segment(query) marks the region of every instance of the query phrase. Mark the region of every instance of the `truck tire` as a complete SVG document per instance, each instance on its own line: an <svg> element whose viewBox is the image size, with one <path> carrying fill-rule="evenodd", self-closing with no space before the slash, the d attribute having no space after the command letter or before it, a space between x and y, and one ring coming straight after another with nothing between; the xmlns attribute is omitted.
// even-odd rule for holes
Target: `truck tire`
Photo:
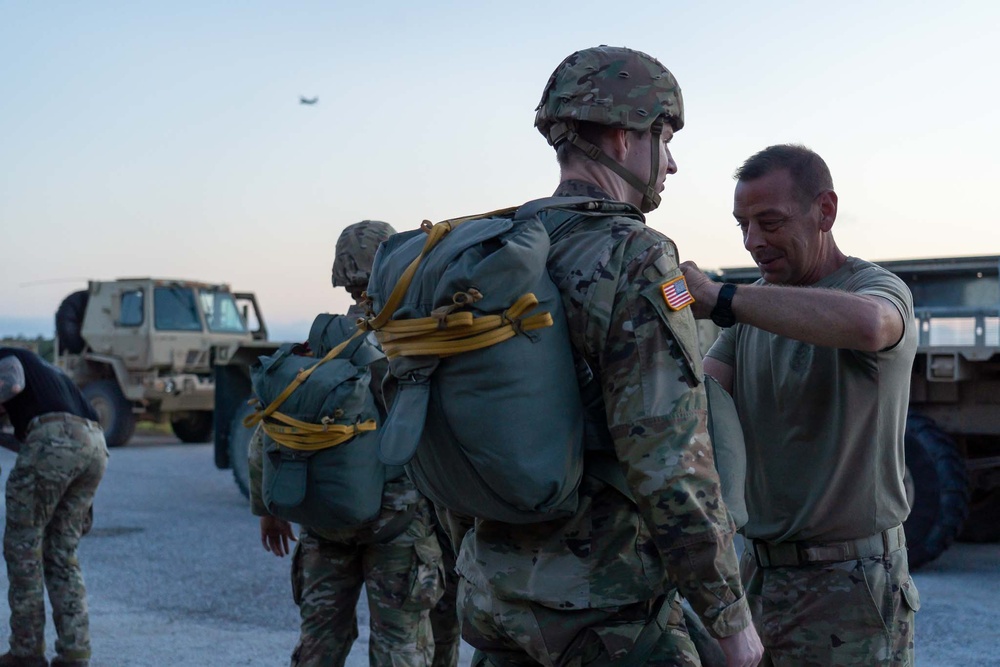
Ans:
<svg viewBox="0 0 1000 667"><path fill-rule="evenodd" d="M171 416L171 427L175 435L184 443L205 443L211 440L213 428L213 411L184 411L176 413Z"/></svg>
<svg viewBox="0 0 1000 667"><path fill-rule="evenodd" d="M55 326L59 347L58 353L78 354L85 349L85 342L81 334L82 325L89 297L88 291L82 290L70 294L60 303L55 316Z"/></svg>
<svg viewBox="0 0 1000 667"><path fill-rule="evenodd" d="M248 428L243 425L243 419L253 411L253 407L245 403L236 411L230 425L229 438L229 457L234 479L243 496L249 499L249 444L255 429Z"/></svg>
<svg viewBox="0 0 1000 667"><path fill-rule="evenodd" d="M915 569L935 559L953 543L967 515L969 498L967 470L962 455L953 439L942 431L933 420L912 412L907 418L905 437L905 462L913 483L914 495L910 513L904 524L910 569Z"/></svg>
<svg viewBox="0 0 1000 667"><path fill-rule="evenodd" d="M986 489L980 488L972 492L968 516L958 536L958 541L977 543L987 543L1000 541L1000 488L995 487Z"/></svg>
<svg viewBox="0 0 1000 667"><path fill-rule="evenodd" d="M105 439L108 447L117 447L126 445L134 434L136 423L131 404L126 400L117 384L113 380L105 379L86 384L82 389L83 396L90 402L97 414L105 435Z"/></svg>

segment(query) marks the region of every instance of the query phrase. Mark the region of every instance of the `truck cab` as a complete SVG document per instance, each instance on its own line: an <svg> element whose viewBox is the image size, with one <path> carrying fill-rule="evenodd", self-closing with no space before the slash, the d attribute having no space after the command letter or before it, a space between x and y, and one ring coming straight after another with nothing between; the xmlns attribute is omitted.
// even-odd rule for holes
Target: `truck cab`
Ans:
<svg viewBox="0 0 1000 667"><path fill-rule="evenodd" d="M69 295L57 314L58 364L72 376L98 412L110 446L125 445L133 433L136 419L169 421L176 435L184 442L205 442L211 434L214 397L213 365L230 350L267 334L253 294L232 293L228 285L194 281L147 278L126 278L112 281L91 281L86 291ZM248 323L252 306L254 330ZM72 299L77 307L74 314L68 304Z"/></svg>

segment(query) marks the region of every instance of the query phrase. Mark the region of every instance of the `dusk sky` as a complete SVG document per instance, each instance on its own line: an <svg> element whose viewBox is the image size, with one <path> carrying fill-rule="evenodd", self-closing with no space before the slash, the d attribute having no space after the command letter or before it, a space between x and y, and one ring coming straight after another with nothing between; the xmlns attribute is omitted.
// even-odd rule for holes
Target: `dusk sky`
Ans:
<svg viewBox="0 0 1000 667"><path fill-rule="evenodd" d="M992 194L1000 183L999 2L590 2L214 2L0 2L0 232L0 335L52 335L54 312L62 298L94 279L140 276L216 281L256 292L276 339L303 339L315 313L344 311L349 297L328 282L334 246L342 227L365 218L385 219L401 231L432 221L500 208L550 194L559 179L553 151L532 126L535 107L551 71L569 52L600 44L626 46L655 55L675 74L683 90L687 125L670 144L680 171L668 178L662 206L647 221L677 241L682 256L708 268L749 265L732 212L733 172L748 155L772 143L798 142L812 147L828 161L841 203L834 234L844 252L873 260L1000 253L1000 226ZM299 105L299 95L320 98L313 106Z"/></svg>

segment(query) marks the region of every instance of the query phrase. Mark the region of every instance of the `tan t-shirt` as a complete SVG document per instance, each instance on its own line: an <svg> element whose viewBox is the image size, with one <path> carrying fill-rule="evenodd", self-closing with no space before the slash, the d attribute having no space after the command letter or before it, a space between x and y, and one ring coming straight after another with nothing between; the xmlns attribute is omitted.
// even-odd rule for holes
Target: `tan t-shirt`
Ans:
<svg viewBox="0 0 1000 667"><path fill-rule="evenodd" d="M917 343L917 333L910 290L896 275L871 263L852 257L839 269L811 287L878 296L889 300L902 314L905 330L902 340L892 348L875 353L810 345L742 324L725 330L707 355L734 368L733 396L737 405L747 444L747 505L750 520L744 528L745 536L774 542L806 540L825 541L855 539L871 535L903 522L909 511L903 485L904 463L904 436L910 376Z"/></svg>

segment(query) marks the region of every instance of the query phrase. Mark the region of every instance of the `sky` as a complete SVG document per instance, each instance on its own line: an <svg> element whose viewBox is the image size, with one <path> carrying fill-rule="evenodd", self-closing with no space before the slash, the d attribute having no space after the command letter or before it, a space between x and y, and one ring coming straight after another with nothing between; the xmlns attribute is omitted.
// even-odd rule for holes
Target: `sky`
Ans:
<svg viewBox="0 0 1000 667"><path fill-rule="evenodd" d="M560 178L553 151L533 127L534 111L551 71L571 52L600 44L625 46L654 55L674 73L684 93L686 124L670 144L679 172L667 178L662 204L646 221L676 241L682 257L710 269L751 264L732 216L733 172L747 156L773 143L801 142L820 153L830 167L841 206L833 234L843 252L873 260L1000 254L1000 219L991 207L1000 178L999 2L986 1L698 2L627 3L522 1L326 2L77 2L0 0L0 335L52 336L54 311L65 296L94 280L147 276L229 283L235 290L256 292L274 339L303 339L316 312L343 312L350 298L328 282L334 247L342 227L362 219L383 219L401 231L432 221L503 208L551 194ZM299 105L300 95L320 98L313 106Z"/></svg>

